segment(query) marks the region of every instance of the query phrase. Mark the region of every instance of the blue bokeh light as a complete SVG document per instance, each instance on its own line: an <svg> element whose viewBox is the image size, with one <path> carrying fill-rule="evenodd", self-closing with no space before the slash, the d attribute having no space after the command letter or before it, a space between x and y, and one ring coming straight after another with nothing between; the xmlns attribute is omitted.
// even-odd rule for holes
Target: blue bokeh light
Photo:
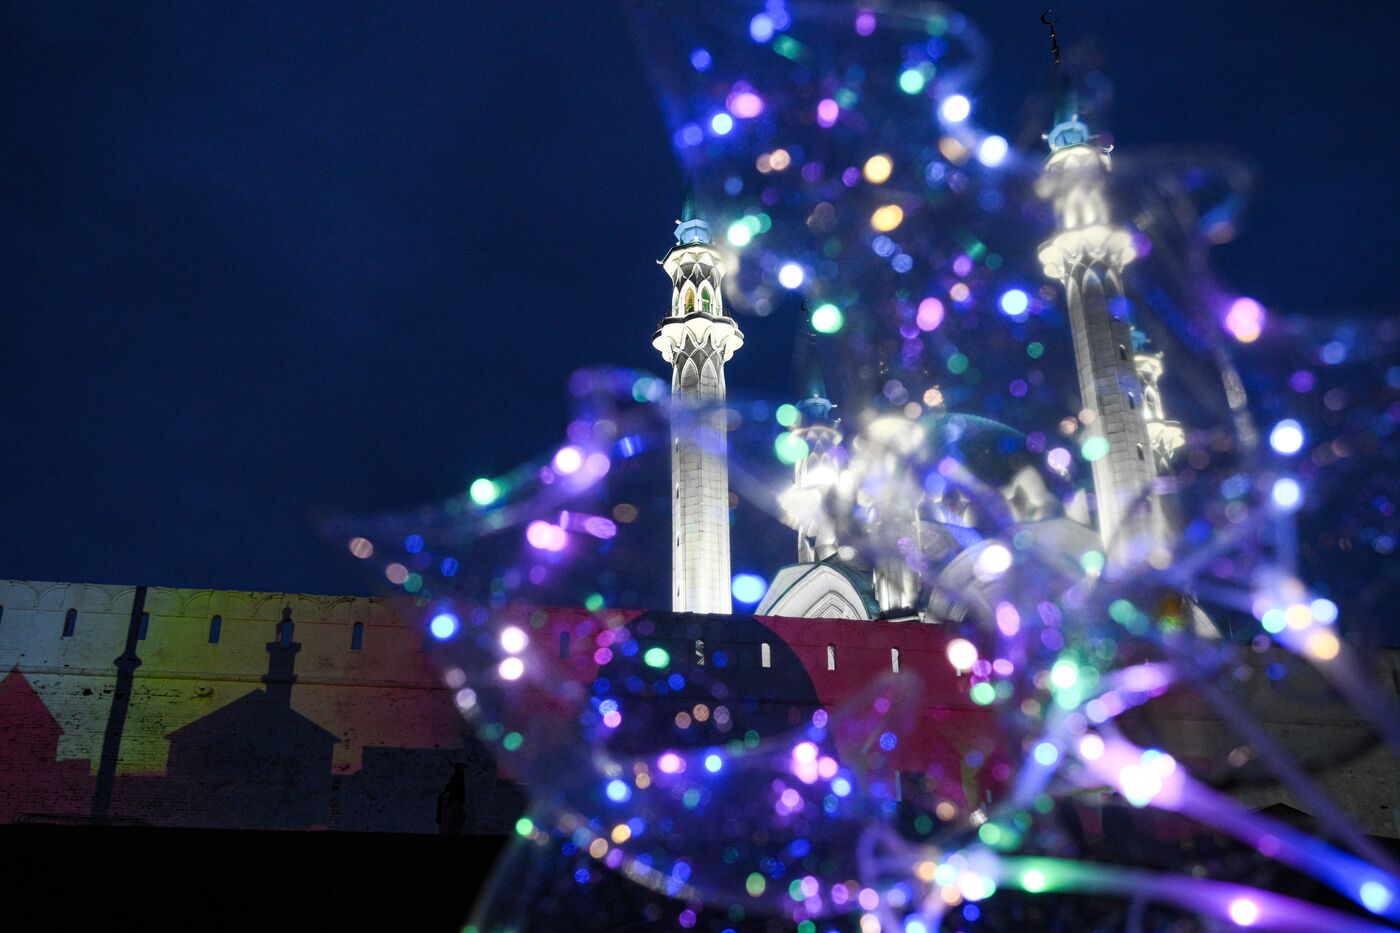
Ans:
<svg viewBox="0 0 1400 933"><path fill-rule="evenodd" d="M757 604L763 597L767 589L768 584L766 579L760 575L748 573L741 573L733 576L731 586L731 593L736 602L747 605Z"/></svg>
<svg viewBox="0 0 1400 933"><path fill-rule="evenodd" d="M430 632L437 640L445 640L454 636L460 630L460 619L452 612L442 612L433 617L430 623Z"/></svg>

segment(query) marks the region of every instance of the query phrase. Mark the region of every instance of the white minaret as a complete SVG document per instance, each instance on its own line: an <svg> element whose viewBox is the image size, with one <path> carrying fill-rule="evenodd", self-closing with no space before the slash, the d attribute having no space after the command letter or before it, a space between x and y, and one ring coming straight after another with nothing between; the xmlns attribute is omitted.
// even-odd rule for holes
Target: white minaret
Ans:
<svg viewBox="0 0 1400 933"><path fill-rule="evenodd" d="M788 520L797 532L797 559L800 564L825 560L837 554L837 538L835 524L827 511L826 496L840 476L844 452L840 447L842 436L839 430L840 419L832 416L833 404L825 398L816 394L796 404L801 418L789 432L802 440L807 448L807 455L794 464L794 484L778 498Z"/></svg>
<svg viewBox="0 0 1400 933"><path fill-rule="evenodd" d="M1108 444L1089 444L1101 454L1092 463L1098 526L1111 562L1121 565L1142 560L1160 540L1158 513L1149 499L1158 470L1143 409L1143 394L1122 285L1123 267L1135 257L1129 233L1112 225L1105 193L1110 153L1092 143L1087 126L1079 120L1072 94L1068 95L1047 138L1051 151L1037 186L1040 196L1052 199L1058 232L1039 248L1039 257L1047 276L1060 280L1065 290L1085 418L1086 443L1098 438Z"/></svg>
<svg viewBox="0 0 1400 933"><path fill-rule="evenodd" d="M673 285L670 313L661 322L651 342L672 367L672 605L673 611L728 614L732 611L731 597L727 441L723 409L726 395L724 365L743 344L743 335L732 318L725 313L721 288L723 257L711 244L710 225L696 217L693 195L688 192L673 246L661 262Z"/></svg>

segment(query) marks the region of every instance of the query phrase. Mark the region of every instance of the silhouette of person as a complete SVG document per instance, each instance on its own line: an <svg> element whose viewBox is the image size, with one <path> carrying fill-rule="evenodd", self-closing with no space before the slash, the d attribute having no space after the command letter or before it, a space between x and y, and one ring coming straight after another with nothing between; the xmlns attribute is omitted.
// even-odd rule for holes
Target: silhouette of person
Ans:
<svg viewBox="0 0 1400 933"><path fill-rule="evenodd" d="M466 820L466 798L465 765L457 762L454 766L454 772L437 799L437 815L436 819L439 829L439 834L461 834Z"/></svg>

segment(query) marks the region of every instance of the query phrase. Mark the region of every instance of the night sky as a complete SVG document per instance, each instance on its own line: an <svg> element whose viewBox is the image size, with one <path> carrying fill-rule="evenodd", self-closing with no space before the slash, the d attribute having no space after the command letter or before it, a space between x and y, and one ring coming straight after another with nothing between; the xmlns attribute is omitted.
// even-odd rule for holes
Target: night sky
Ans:
<svg viewBox="0 0 1400 933"><path fill-rule="evenodd" d="M3 408L0 578L366 594L376 587L363 568L317 534L310 516L326 508L365 514L402 509L458 492L472 477L504 470L558 443L569 413L564 381L576 367L602 363L661 370L648 339L670 293L656 262L668 246L683 187L666 128L619 6L598 0L428 4L71 4L43 0L0 7L0 212L0 404ZM1400 293L1394 258L1400 223L1396 183L1399 6L1392 4L1099 2L1061 4L1060 41L1095 40L1118 89L1112 128L1121 151L1167 143L1216 143L1252 158L1260 177L1242 237L1214 254L1225 281L1281 311L1393 315ZM976 96L982 123L1014 139L1024 97L1045 87L1048 43L1035 4L962 4L992 44L992 73ZM750 343L727 377L747 392L787 398L795 307L745 326Z"/></svg>

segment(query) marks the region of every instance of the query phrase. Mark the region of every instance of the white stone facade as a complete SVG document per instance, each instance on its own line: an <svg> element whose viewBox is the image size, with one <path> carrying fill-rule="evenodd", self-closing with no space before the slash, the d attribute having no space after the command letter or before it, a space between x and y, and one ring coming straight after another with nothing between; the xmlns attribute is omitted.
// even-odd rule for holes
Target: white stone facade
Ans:
<svg viewBox="0 0 1400 933"><path fill-rule="evenodd" d="M677 226L677 242L662 262L673 284L670 314L661 321L652 343L673 368L671 407L672 429L672 607L675 612L732 613L729 526L730 521L726 429L724 419L725 387L724 364L743 343L743 335L724 309L720 286L723 273L723 257L710 244L709 226L689 215Z"/></svg>
<svg viewBox="0 0 1400 933"><path fill-rule="evenodd" d="M1151 498L1158 467L1143 410L1143 389L1138 373L1130 324L1123 316L1122 271L1135 254L1128 233L1111 225L1104 188L1109 164L1108 154L1085 140L1053 150L1039 184L1040 193L1053 201L1059 232L1040 248L1039 256L1047 276L1060 280L1065 290L1084 414L1085 439L1102 438L1108 449L1092 461L1098 527L1110 559L1118 564L1140 561L1161 540L1160 513Z"/></svg>

